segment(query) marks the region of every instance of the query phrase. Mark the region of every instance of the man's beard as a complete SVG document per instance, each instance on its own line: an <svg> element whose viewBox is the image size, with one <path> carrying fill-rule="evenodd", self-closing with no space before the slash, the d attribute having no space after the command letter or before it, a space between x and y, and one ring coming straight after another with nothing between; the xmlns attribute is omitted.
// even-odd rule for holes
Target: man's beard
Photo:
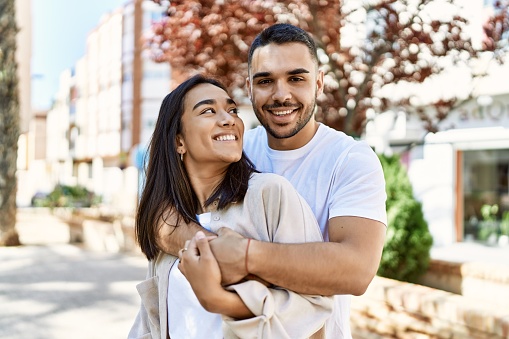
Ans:
<svg viewBox="0 0 509 339"><path fill-rule="evenodd" d="M256 116L259 121L269 134L273 137L277 139L284 139L292 137L296 135L310 120L313 116L316 106L316 96L312 103L307 109L304 114L299 117L294 128L288 132L283 134L279 133L270 127L268 123L268 119L266 120L262 120L263 116L257 109L253 103L253 109ZM271 105L270 108L275 108L275 105ZM285 105L279 105L279 107L285 107ZM289 107L296 107L293 105Z"/></svg>

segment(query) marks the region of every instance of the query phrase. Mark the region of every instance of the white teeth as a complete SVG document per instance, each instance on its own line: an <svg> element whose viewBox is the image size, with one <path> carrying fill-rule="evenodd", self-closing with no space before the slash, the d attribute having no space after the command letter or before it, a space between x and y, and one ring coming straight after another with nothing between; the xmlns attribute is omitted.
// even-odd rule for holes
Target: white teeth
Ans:
<svg viewBox="0 0 509 339"><path fill-rule="evenodd" d="M284 111L272 111L273 114L277 116L281 116L289 114L293 112L293 110L288 110Z"/></svg>
<svg viewBox="0 0 509 339"><path fill-rule="evenodd" d="M236 140L236 137L233 135L223 135L216 137L215 140L222 141L231 141Z"/></svg>

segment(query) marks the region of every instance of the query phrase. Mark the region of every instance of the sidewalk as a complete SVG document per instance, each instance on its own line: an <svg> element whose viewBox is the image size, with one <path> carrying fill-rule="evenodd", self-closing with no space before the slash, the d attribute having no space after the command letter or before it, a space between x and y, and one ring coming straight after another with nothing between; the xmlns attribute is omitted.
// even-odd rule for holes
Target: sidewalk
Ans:
<svg viewBox="0 0 509 339"><path fill-rule="evenodd" d="M69 226L45 210L27 210L19 209L17 226L23 246L11 248L0 247L0 338L11 339L66 339L125 338L139 307L139 297L134 285L144 279L146 270L146 259L140 254L113 253L86 250L78 246L69 244ZM432 259L450 262L481 262L483 267L495 264L509 267L509 248L497 248L469 243L459 243L448 246L433 248L431 254ZM406 299L416 300L413 294L405 292ZM382 309L374 305L376 314L380 313ZM482 291L472 284L475 293ZM377 283L373 283L371 289L377 290ZM388 320L384 319L379 322L387 324ZM428 299L428 292L422 295ZM495 319L483 317L486 321ZM417 320L413 319L412 323L418 324ZM449 300L442 297L441 302ZM364 298L370 297L368 292ZM399 283L392 280L391 284ZM373 302L369 299L368 306Z"/></svg>
<svg viewBox="0 0 509 339"><path fill-rule="evenodd" d="M0 338L9 339L36 339L125 338L136 315L140 302L135 286L139 282L144 279L146 271L146 260L143 256L135 254L121 254L87 251L76 246L68 244L69 234L67 225L46 212L28 213L20 211L17 226L23 246L17 247L0 247L0 320Z"/></svg>

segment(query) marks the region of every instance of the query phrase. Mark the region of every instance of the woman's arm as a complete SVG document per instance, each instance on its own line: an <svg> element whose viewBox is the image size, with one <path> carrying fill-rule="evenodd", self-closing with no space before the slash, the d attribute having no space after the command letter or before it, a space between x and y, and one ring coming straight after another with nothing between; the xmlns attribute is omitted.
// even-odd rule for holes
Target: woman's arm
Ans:
<svg viewBox="0 0 509 339"><path fill-rule="evenodd" d="M221 277L218 265L210 249L208 241L203 233L198 233L189 244L187 250L179 253L181 260L179 267L190 283L200 303L207 311L222 314L226 327L222 327L226 338L230 337L227 333L233 333L235 337L246 338L284 338L309 337L321 329L326 319L331 315L333 303L333 297L301 295L294 292L278 288L269 288L262 283L254 280L244 282L230 286L225 291L220 284Z"/></svg>
<svg viewBox="0 0 509 339"><path fill-rule="evenodd" d="M253 313L248 309L242 300L235 291L228 291L223 288L221 284L221 274L218 264L211 251L207 238L203 232L198 232L189 243L186 251L181 250L179 254L180 262L178 267L190 283L194 292L201 304L207 311L224 315L237 319L244 319L254 317Z"/></svg>
<svg viewBox="0 0 509 339"><path fill-rule="evenodd" d="M231 317L225 312L221 312L225 325L222 330L232 332L238 337L266 337L283 338L306 337L311 336L321 328L326 320L332 315L333 298L316 295L299 294L289 290L277 287L270 288L256 281L246 281L227 287L228 291L235 292L252 314L252 317ZM244 234L260 240L286 243L323 242L322 235L312 212L303 200L289 183L282 178L271 175L257 178L253 183L244 200L242 210L229 210L227 218L224 214L221 219L231 221L243 218L243 228ZM248 239L242 238L239 248L244 259ZM247 274L244 261L239 271L243 277ZM229 256L237 256L230 252ZM218 265L215 259L213 265ZM211 245L216 241L212 240Z"/></svg>

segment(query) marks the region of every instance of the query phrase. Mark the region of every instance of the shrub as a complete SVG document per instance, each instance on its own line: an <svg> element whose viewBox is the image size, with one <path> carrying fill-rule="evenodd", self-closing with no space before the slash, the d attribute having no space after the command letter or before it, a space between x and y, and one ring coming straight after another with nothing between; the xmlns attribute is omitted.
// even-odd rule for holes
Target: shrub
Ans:
<svg viewBox="0 0 509 339"><path fill-rule="evenodd" d="M395 155L391 156L379 155L383 167L386 184L387 200L386 204L388 221L388 227L378 275L397 280L413 282L426 271L429 264L430 256L429 252L433 242L427 223L424 218L421 203L416 200L413 195L413 190L405 168L401 165L399 156Z"/></svg>
<svg viewBox="0 0 509 339"><path fill-rule="evenodd" d="M35 198L31 201L34 206L55 208L53 207L90 207L97 204L101 201L100 197L89 191L84 186L78 186L56 185L53 191L46 196Z"/></svg>

